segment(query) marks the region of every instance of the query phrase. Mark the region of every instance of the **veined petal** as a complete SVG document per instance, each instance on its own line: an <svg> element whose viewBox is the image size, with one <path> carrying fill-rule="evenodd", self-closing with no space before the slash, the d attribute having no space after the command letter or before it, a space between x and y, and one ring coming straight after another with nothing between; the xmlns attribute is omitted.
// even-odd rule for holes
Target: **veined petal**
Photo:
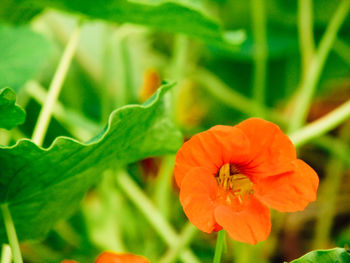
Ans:
<svg viewBox="0 0 350 263"><path fill-rule="evenodd" d="M180 186L183 179L189 170L195 167L200 167L208 169L213 176L224 163L235 163L247 160L249 149L249 141L241 130L230 126L226 126L218 125L204 132L195 135L181 147L176 156L175 167L174 173L177 184Z"/></svg>
<svg viewBox="0 0 350 263"><path fill-rule="evenodd" d="M293 169L291 162L296 159L296 151L294 146L288 137L280 129L277 125L262 119L256 118L250 118L234 126L242 130L249 140L250 144L250 158L249 162L239 165L243 168L243 173L247 174L253 177L253 181L257 177L264 177L271 176L287 172Z"/></svg>
<svg viewBox="0 0 350 263"><path fill-rule="evenodd" d="M238 210L232 207L226 205L222 205L218 206L215 210L215 218L219 225L221 225L227 232L232 239L242 242L251 244L255 244L260 241L267 239L271 229L270 210L263 204L253 197L249 200L244 201L243 207Z"/></svg>
<svg viewBox="0 0 350 263"><path fill-rule="evenodd" d="M214 216L214 210L216 206L215 201L218 188L216 181L214 177L207 168L199 168L197 167L190 170L182 181L180 192L180 201L183 207L185 213L190 222L203 232L210 233L217 228L216 222Z"/></svg>
<svg viewBox="0 0 350 263"><path fill-rule="evenodd" d="M317 189L319 183L319 179L315 171L311 167L301 160L298 159L293 162L295 168L293 172L288 173L277 176L270 177L260 180L255 186L255 196L265 204L270 207L282 212L291 212L304 210L309 203L316 200Z"/></svg>
<svg viewBox="0 0 350 263"><path fill-rule="evenodd" d="M149 263L149 262L145 257L131 254L128 253L124 254L119 254L112 252L105 252L101 254L100 255L96 260L95 263Z"/></svg>

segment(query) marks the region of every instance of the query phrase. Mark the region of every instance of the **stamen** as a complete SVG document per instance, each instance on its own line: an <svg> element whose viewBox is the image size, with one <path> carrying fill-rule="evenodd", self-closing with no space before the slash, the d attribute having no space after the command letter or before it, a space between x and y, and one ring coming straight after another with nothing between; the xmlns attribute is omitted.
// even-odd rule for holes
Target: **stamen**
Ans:
<svg viewBox="0 0 350 263"><path fill-rule="evenodd" d="M224 164L219 170L216 175L217 184L225 190L230 192L234 197L238 197L239 202L242 203L242 199L244 199L244 196L248 194L248 195L253 194L253 184L247 176L241 173L240 172L238 168L232 164Z"/></svg>

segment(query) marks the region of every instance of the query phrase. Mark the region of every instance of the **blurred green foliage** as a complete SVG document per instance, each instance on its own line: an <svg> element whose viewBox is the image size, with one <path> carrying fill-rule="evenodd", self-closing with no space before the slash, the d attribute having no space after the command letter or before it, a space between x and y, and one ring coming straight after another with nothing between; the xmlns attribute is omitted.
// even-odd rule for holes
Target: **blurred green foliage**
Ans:
<svg viewBox="0 0 350 263"><path fill-rule="evenodd" d="M174 122L187 138L216 124L232 125L251 116L259 116L274 121L286 130L295 109L301 107L298 92L310 64L304 64L305 58L314 56L322 38L340 4L349 0L333 0L295 1L275 0L259 1L260 6L254 5L255 1L216 0L114 0L93 1L38 0L23 1L5 0L0 2L0 89L8 86L17 91L17 101L27 112L26 122L10 131L0 130L0 153L0 196L9 191L15 196L21 194L20 188L39 202L29 202L25 197L11 200L15 224L23 220L18 229L19 239L35 238L51 229L47 236L39 241L22 243L21 249L26 262L59 262L67 257L83 262L92 262L98 253L105 250L143 254L153 262L157 262L176 246L187 220L178 201L178 191L172 180L172 168L174 156L164 156L165 153L175 152L180 144L179 134L169 123ZM299 155L318 171L321 181L319 200L300 213L273 215L272 232L268 240L254 247L228 240L223 261L241 263L290 261L313 249L329 248L349 244L349 138L348 118L339 128L332 130L328 137L314 140L299 149ZM350 99L350 17L348 14L331 46L308 111L306 123L319 119ZM50 150L43 150L25 139L17 147L11 148L20 138L31 138L41 108L45 101L51 81L68 40L78 21L83 21L82 33L74 59L65 78L62 91L53 109L52 118L43 146L48 148L58 136L68 136L75 139L59 139ZM185 251L180 251L178 262L212 262L216 236L200 233L192 237ZM113 110L124 105L144 103L143 94L153 94L163 79L176 81L177 85L161 100L154 101L145 108L138 106L126 106L113 115L114 131L103 130ZM143 193L141 200L135 201L127 196L111 167L132 162L125 167L135 187ZM170 237L162 236L139 205L149 202L170 230ZM108 145L98 142L90 153L79 154L91 148L74 140L85 141L111 135ZM300 40L311 23L310 50ZM72 178L74 184L66 184L59 190L53 186L62 177ZM255 94L257 84L266 89L262 103L257 100ZM302 12L298 7L303 3L312 3L310 12ZM257 40L257 35L265 34L257 26L266 30L266 43ZM11 171L21 167L16 179L10 180ZM90 170L89 176L80 178L84 169ZM0 227L1 239L5 240L4 228ZM139 161L149 155L164 155ZM255 83L258 74L262 75L261 83ZM32 225L37 229L34 233L26 224ZM87 190L87 194L82 203L81 198ZM45 192L38 195L39 188Z"/></svg>

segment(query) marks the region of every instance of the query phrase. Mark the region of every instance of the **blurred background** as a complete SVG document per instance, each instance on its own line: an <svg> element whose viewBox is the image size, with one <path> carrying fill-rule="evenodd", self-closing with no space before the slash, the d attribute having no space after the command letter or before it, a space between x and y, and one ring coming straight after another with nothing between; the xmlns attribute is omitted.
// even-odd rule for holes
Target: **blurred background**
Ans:
<svg viewBox="0 0 350 263"><path fill-rule="evenodd" d="M317 120L350 99L350 18L341 6L348 1L306 0L295 1L277 0L253 0L245 1L229 0L119 1L136 5L146 5L145 9L162 6L170 2L194 10L223 29L224 41L218 41L208 33L204 33L187 23L187 13L171 16L170 29L158 23L171 9L164 7L165 13L153 13L151 17L141 17L142 13L133 13L129 22L118 21L118 12L112 9L114 1L39 1L38 5L30 1L3 0L0 4L0 87L9 86L17 92L18 102L27 112L26 123L8 132L1 131L1 144L10 145L24 137L30 138L49 86L65 47L75 29L81 24L81 34L76 52L68 72L44 142L46 148L56 137L63 135L86 141L102 131L112 110L124 105L143 103L154 93L164 80L178 82L173 92L170 116L182 131L185 139L216 124L233 125L251 116L263 117L276 123L286 132L295 131L289 125L294 111L300 105L300 91L311 74L317 75L310 103L306 108L306 122ZM311 203L304 212L282 214L272 211L272 232L269 238L255 247L228 239L223 261L241 263L290 261L313 249L328 248L350 244L350 154L350 122L348 120L326 135L304 143L298 149L298 155L317 171L321 181L317 202ZM114 181L110 173L106 172L103 180L86 195L79 210L64 221L60 221L44 240L23 243L21 247L25 262L57 262L70 258L82 262L92 262L98 253L105 250L130 252L148 257L152 262L156 262L167 253L168 247L144 214ZM186 234L187 220L178 199L178 190L172 178L174 155L147 159L130 165L126 168L141 191L178 233L185 231L185 241L201 262L211 262L215 246L216 234L209 235L191 230ZM338 16L339 29L325 55L318 51L327 31L335 28ZM19 58L8 63L12 57Z"/></svg>

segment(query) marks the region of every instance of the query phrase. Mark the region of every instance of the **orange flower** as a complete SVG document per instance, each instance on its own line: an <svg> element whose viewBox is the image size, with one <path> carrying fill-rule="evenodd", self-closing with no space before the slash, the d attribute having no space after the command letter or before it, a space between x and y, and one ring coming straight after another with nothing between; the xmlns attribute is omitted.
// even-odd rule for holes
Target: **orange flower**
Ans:
<svg viewBox="0 0 350 263"><path fill-rule="evenodd" d="M131 254L118 254L111 252L104 252L96 259L95 263L149 263L149 261L145 258L144 257Z"/></svg>
<svg viewBox="0 0 350 263"><path fill-rule="evenodd" d="M267 238L271 227L269 206L281 212L290 212L303 210L312 201L316 200L316 194L319 180L317 175L313 169L301 160L296 158L296 150L289 138L274 124L258 118L251 118L235 126L215 126L207 131L195 135L181 147L176 156L175 169L175 178L180 190L180 201L186 215L192 223L201 230L208 233L225 229L231 238L246 243L254 244Z"/></svg>
<svg viewBox="0 0 350 263"><path fill-rule="evenodd" d="M96 263L149 263L149 261L144 257L131 254L128 253L124 254L119 254L112 252L103 252L103 253L99 255L95 262ZM61 262L64 263L77 263L76 261L72 260L65 260Z"/></svg>

